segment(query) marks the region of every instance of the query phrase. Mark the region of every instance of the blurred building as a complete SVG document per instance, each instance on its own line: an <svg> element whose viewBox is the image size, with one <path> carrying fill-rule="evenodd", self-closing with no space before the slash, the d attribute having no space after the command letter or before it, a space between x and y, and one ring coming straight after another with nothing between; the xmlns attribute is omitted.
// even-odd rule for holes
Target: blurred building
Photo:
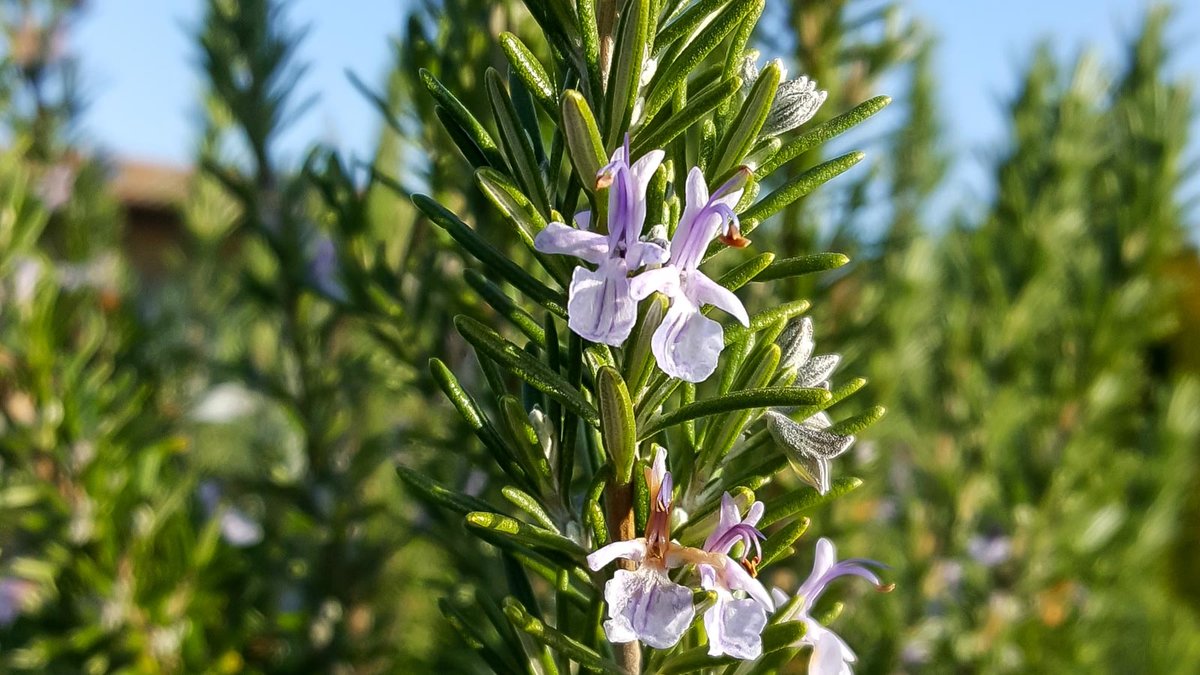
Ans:
<svg viewBox="0 0 1200 675"><path fill-rule="evenodd" d="M126 252L142 278L150 281L162 278L167 271L167 254L183 249L186 235L183 218L183 209L188 196L194 172L189 168L129 160L118 160L113 167L110 188L124 211L127 221L125 237Z"/></svg>

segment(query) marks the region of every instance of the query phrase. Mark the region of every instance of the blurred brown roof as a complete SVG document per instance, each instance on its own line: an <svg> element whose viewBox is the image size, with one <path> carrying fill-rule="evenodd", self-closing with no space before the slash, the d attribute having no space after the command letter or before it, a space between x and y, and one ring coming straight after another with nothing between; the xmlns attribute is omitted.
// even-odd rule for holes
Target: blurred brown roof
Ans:
<svg viewBox="0 0 1200 675"><path fill-rule="evenodd" d="M118 200L127 207L158 208L171 208L180 206L186 199L193 174L191 169L139 161L119 160L115 164L113 177L110 183L111 189Z"/></svg>

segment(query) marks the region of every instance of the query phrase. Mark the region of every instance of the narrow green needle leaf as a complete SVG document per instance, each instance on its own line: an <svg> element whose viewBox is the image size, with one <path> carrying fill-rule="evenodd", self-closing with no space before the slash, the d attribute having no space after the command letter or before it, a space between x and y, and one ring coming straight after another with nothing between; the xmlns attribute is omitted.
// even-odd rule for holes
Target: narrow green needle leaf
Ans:
<svg viewBox="0 0 1200 675"><path fill-rule="evenodd" d="M756 170L756 177L764 178L776 169L809 150L841 134L880 111L892 101L889 96L878 96L862 103L845 113L819 124L783 146L781 150L768 160Z"/></svg>
<svg viewBox="0 0 1200 675"><path fill-rule="evenodd" d="M828 399L830 395L828 391L818 388L767 387L760 389L737 392L688 404L652 419L639 437L645 439L666 428L683 422L729 411L757 408L804 405L818 405Z"/></svg>
<svg viewBox="0 0 1200 675"><path fill-rule="evenodd" d="M427 501L463 515L482 509L490 508L489 504L477 498L454 491L437 484L426 476L404 466L397 466L396 471L402 481Z"/></svg>
<svg viewBox="0 0 1200 675"><path fill-rule="evenodd" d="M425 195L417 194L412 197L413 203L435 224L447 231L469 253L515 287L543 306L564 318L567 314L563 308L564 299L561 294L549 288L534 278L505 254L495 248L475 231L451 212L433 199Z"/></svg>
<svg viewBox="0 0 1200 675"><path fill-rule="evenodd" d="M881 406L876 406L863 413L856 415L831 426L827 431L834 434L843 435L856 435L877 422L886 414L886 409Z"/></svg>
<svg viewBox="0 0 1200 675"><path fill-rule="evenodd" d="M500 134L500 139L512 173L541 214L546 215L550 213L549 200L528 132L521 123L512 100L499 73L494 69L489 68L485 75L485 84L489 100Z"/></svg>
<svg viewBox="0 0 1200 675"><path fill-rule="evenodd" d="M864 153L856 151L822 163L808 170L772 192L745 212L743 218L747 221L761 222L801 197L810 193L818 187L851 168L865 157Z"/></svg>
<svg viewBox="0 0 1200 675"><path fill-rule="evenodd" d="M686 107L668 118L655 118L635 135L632 142L632 154L636 157L652 149L665 147L672 140L689 129L741 89L742 81L739 77L732 77L713 84L689 98Z"/></svg>
<svg viewBox="0 0 1200 675"><path fill-rule="evenodd" d="M737 342L746 337L747 333L757 333L770 327L781 321L785 323L808 309L810 303L806 300L797 300L759 312L751 316L749 328L737 324L725 327L724 340L726 346Z"/></svg>
<svg viewBox="0 0 1200 675"><path fill-rule="evenodd" d="M672 97L676 91L703 60L715 50L751 11L761 8L765 0L732 0L729 5L703 29L696 36L681 53L655 76L649 86L643 110L643 119L648 120L652 119Z"/></svg>
<svg viewBox="0 0 1200 675"><path fill-rule="evenodd" d="M568 381L543 363L476 320L461 315L454 318L454 322L457 329L469 343L534 388L552 397L593 426L599 423L598 411Z"/></svg>
<svg viewBox="0 0 1200 675"><path fill-rule="evenodd" d="M763 282L776 280L839 268L849 262L849 257L840 253L820 253L784 259L774 262L752 279L756 282Z"/></svg>
<svg viewBox="0 0 1200 675"><path fill-rule="evenodd" d="M587 552L568 538L549 530L522 522L510 517L487 511L474 511L466 515L465 522L469 529L483 530L508 537L524 545L537 549L547 549L565 554L575 559L582 561Z"/></svg>
<svg viewBox="0 0 1200 675"><path fill-rule="evenodd" d="M781 67L778 61L771 61L762 71L732 122L721 138L714 155L714 163L706 173L710 178L722 176L739 165L758 140L758 135L770 111L782 76Z"/></svg>
<svg viewBox="0 0 1200 675"><path fill-rule="evenodd" d="M830 502L852 491L862 485L862 480L854 477L844 477L833 480L830 489L826 494L822 495L812 487L804 486L767 502L763 518L759 527L766 527L785 518Z"/></svg>
<svg viewBox="0 0 1200 675"><path fill-rule="evenodd" d="M793 549L793 545L808 529L810 522L809 518L801 517L790 523L778 532L768 536L762 545L762 559L759 565L761 569L788 555Z"/></svg>
<svg viewBox="0 0 1200 675"><path fill-rule="evenodd" d="M521 603L514 598L509 597L504 600L504 612L515 627L531 636L535 640L566 656L585 668L620 675L624 672L617 664L605 658L587 646L549 626L530 614Z"/></svg>
<svg viewBox="0 0 1200 675"><path fill-rule="evenodd" d="M446 112L470 138L491 165L497 167L505 166L504 160L495 141L484 127L457 97L448 90L430 71L422 68L419 72L419 76L427 90Z"/></svg>
<svg viewBox="0 0 1200 675"><path fill-rule="evenodd" d="M553 115L557 109L554 85L541 63L518 37L509 32L502 32L498 40L512 69L526 86L531 94L546 111Z"/></svg>
<svg viewBox="0 0 1200 675"><path fill-rule="evenodd" d="M773 253L766 252L758 255L721 276L717 281L721 285L731 291L736 291L747 283L753 280L759 280L758 277L772 266L775 257Z"/></svg>

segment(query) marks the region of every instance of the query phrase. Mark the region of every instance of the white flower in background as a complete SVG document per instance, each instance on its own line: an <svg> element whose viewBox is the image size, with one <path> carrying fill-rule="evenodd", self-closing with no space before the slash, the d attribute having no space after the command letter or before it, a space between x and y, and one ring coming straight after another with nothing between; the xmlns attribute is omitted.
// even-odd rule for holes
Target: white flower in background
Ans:
<svg viewBox="0 0 1200 675"><path fill-rule="evenodd" d="M974 561L988 568L995 567L1007 561L1011 555L1011 539L1003 535L988 536L977 534L969 538L967 546L968 553Z"/></svg>
<svg viewBox="0 0 1200 675"><path fill-rule="evenodd" d="M193 421L203 423L227 423L250 414L254 411L257 401L255 394L238 383L224 383L212 387L190 413L189 418Z"/></svg>

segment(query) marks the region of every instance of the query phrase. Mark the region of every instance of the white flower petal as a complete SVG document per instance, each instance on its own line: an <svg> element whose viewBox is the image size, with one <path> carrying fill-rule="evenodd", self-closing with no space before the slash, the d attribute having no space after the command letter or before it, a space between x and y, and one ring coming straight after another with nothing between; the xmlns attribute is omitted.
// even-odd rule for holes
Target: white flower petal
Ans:
<svg viewBox="0 0 1200 675"><path fill-rule="evenodd" d="M605 624L606 635L611 642L618 643L638 639L655 649L665 649L676 645L694 618L691 590L673 582L662 572L647 566L636 571L618 570L605 587L605 599L609 606L609 619Z"/></svg>
<svg viewBox="0 0 1200 675"><path fill-rule="evenodd" d="M623 344L628 337L636 321L636 303L631 296L624 261L620 259L609 259L594 272L579 266L574 271L569 289L568 314L568 325L576 333L589 341L616 346Z"/></svg>
<svg viewBox="0 0 1200 675"><path fill-rule="evenodd" d="M699 271L686 271L681 276L684 292L697 307L707 304L713 305L734 317L745 326L749 326L749 317L744 306L738 297L732 292L714 281Z"/></svg>
<svg viewBox="0 0 1200 675"><path fill-rule="evenodd" d="M745 660L756 660L762 653L762 642L761 633L766 623L766 613L762 606L753 600L743 599L719 598L717 603L705 612L704 620L709 642L709 656L719 656L724 654Z"/></svg>
<svg viewBox="0 0 1200 675"><path fill-rule="evenodd" d="M640 563L645 554L646 544L643 538L614 542L595 551L586 558L589 569L598 571L618 558L625 559Z"/></svg>
<svg viewBox="0 0 1200 675"><path fill-rule="evenodd" d="M716 369L719 357L724 345L723 330L720 324L702 315L697 308L684 298L677 297L652 337L652 351L660 368L668 375L686 381L696 383L706 380Z"/></svg>

